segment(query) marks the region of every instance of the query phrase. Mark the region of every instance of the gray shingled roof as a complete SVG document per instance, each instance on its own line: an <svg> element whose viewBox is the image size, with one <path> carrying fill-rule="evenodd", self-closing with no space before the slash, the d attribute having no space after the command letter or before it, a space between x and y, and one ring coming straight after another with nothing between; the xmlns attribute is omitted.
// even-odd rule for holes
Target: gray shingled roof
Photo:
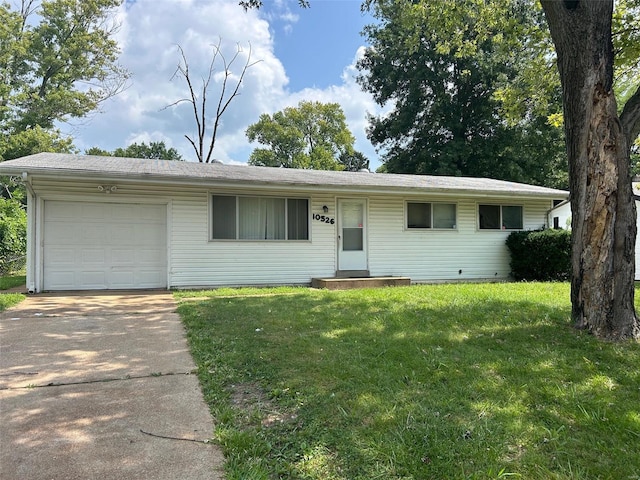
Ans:
<svg viewBox="0 0 640 480"><path fill-rule="evenodd" d="M45 153L42 153L0 163L0 175L20 175L23 171L34 176L50 176L106 178L125 178L129 180L137 180L205 184L220 184L273 185L356 190L367 192L386 191L415 191L451 193L515 195L529 197L566 198L569 192L525 184L481 178L367 173L363 172L345 172L291 169L222 164L218 163L206 164L189 162Z"/></svg>

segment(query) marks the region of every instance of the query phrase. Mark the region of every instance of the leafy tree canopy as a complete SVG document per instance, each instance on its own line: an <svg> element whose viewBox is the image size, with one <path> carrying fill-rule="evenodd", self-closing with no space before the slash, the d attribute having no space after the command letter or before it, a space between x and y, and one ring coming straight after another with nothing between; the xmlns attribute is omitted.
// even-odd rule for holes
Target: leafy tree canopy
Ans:
<svg viewBox="0 0 640 480"><path fill-rule="evenodd" d="M97 109L101 102L121 91L125 84L129 74L115 63L120 49L113 38L118 26L110 20L120 0L22 0L17 8L15 3L0 2L0 121L0 156L5 160L41 151L68 151L72 149L71 140L64 138L56 128L56 123L83 117Z"/></svg>
<svg viewBox="0 0 640 480"><path fill-rule="evenodd" d="M562 131L548 122L549 112L561 113L559 83L544 82L545 115L540 113L540 102L535 99L517 102L511 90L504 88L519 78L519 72L532 55L519 55L526 50L525 40L540 33L541 15L524 2L445 0L436 2L379 0L366 3L379 22L365 27L365 33L371 45L358 65L361 71L359 81L380 105L394 104L393 110L385 116L370 117L369 138L384 152L382 157L386 171L400 173L463 175L490 177L553 186L566 186L567 180Z"/></svg>
<svg viewBox="0 0 640 480"><path fill-rule="evenodd" d="M184 160L175 148L167 148L163 140L158 142L150 142L150 144L143 143L134 143L124 148L118 148L111 152L101 149L97 147L93 147L85 151L87 155L106 156L132 158L156 159L169 160Z"/></svg>
<svg viewBox="0 0 640 480"><path fill-rule="evenodd" d="M26 229L27 221L25 209L19 201L14 199L7 199L0 197L0 275L6 273L10 268L14 260L23 255L26 249Z"/></svg>
<svg viewBox="0 0 640 480"><path fill-rule="evenodd" d="M252 153L249 160L250 165L325 170L343 170L346 165L341 163L340 159L346 160L354 155L354 146L355 139L346 124L346 118L339 104L303 101L296 107L289 107L272 115L262 114L258 122L249 126L246 131L247 139L263 144L266 148L258 147Z"/></svg>

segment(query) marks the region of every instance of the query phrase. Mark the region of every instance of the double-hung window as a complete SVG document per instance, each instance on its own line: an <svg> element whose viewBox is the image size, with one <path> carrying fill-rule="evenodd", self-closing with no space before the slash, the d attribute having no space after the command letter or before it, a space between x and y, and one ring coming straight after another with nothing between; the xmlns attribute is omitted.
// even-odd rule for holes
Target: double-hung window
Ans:
<svg viewBox="0 0 640 480"><path fill-rule="evenodd" d="M411 201L406 203L406 229L456 229L456 204L421 202L415 202Z"/></svg>
<svg viewBox="0 0 640 480"><path fill-rule="evenodd" d="M212 223L211 236L213 240L309 240L309 200L305 198L293 198L250 196L212 195L211 200Z"/></svg>
<svg viewBox="0 0 640 480"><path fill-rule="evenodd" d="M510 205L486 205L480 204L478 207L478 224L480 229L514 230L523 229L523 207Z"/></svg>

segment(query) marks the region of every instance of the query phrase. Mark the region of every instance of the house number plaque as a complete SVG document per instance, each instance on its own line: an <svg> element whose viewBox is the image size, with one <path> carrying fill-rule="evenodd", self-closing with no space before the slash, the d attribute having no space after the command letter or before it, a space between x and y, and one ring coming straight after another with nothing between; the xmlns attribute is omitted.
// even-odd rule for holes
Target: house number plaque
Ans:
<svg viewBox="0 0 640 480"><path fill-rule="evenodd" d="M313 220L319 221L325 223L331 224L335 224L335 219L327 216L314 213L312 216Z"/></svg>

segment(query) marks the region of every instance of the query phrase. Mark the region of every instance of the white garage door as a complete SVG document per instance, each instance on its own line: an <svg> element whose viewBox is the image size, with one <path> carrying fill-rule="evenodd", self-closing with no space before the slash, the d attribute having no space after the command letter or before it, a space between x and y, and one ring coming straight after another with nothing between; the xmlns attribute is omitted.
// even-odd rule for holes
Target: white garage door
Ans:
<svg viewBox="0 0 640 480"><path fill-rule="evenodd" d="M44 290L162 288L167 286L166 219L166 205L159 205L46 201L44 211Z"/></svg>

